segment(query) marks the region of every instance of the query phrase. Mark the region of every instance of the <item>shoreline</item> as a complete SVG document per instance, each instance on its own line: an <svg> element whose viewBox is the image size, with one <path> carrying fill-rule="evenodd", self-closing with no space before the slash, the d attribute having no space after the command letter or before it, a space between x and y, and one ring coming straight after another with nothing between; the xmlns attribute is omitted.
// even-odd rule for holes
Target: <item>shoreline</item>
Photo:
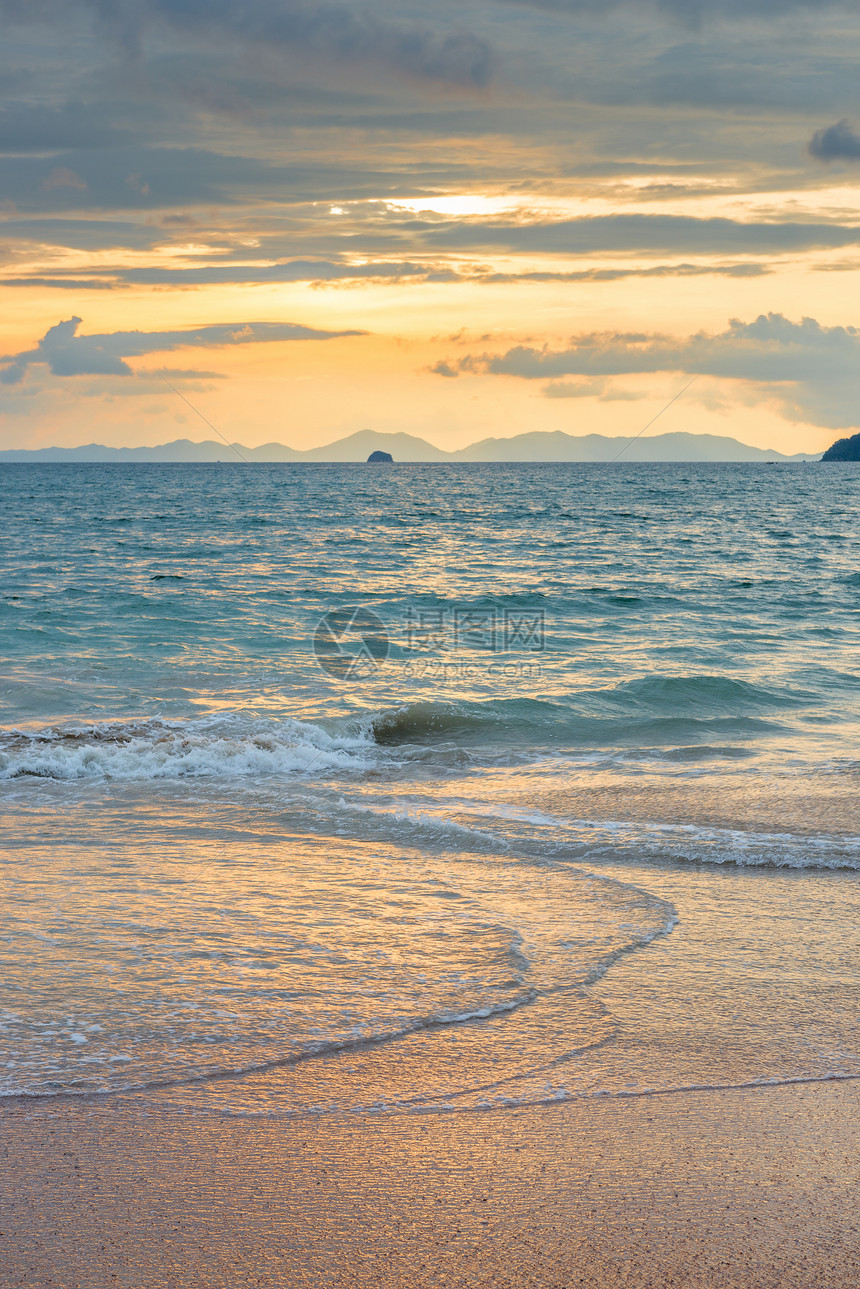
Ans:
<svg viewBox="0 0 860 1289"><path fill-rule="evenodd" d="M762 1289L766 1287L848 1289L860 1282L860 1222L855 1214L860 1175L860 1087L851 1080L643 1096L450 1114L306 1115L289 1119L233 1118L160 1109L156 1102L129 1107L93 1100L16 1103L0 1109L0 1177L5 1198L0 1226L0 1285L72 1289L240 1286L382 1286L386 1289L422 1289L426 1286L636 1287L640 1289Z"/></svg>

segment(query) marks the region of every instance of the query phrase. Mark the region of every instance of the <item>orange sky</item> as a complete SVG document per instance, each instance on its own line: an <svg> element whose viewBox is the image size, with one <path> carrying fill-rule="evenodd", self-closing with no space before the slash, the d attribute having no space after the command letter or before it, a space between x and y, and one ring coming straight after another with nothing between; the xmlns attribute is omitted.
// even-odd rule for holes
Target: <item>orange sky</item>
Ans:
<svg viewBox="0 0 860 1289"><path fill-rule="evenodd" d="M165 376L232 440L314 447L362 428L413 433L445 449L532 430L633 435L695 374L696 383L653 429L723 434L781 452L816 451L860 426L855 305L860 257L860 137L852 123L860 29L857 12L788 0L712 4L704 21L694 0L661 8L562 4L556 9L490 0L431 15L408 1L347 10L275 0L217 4L206 20L167 0L128 7L75 1L4 19L6 110L0 119L2 278L0 285L0 449L99 442L134 446L212 435L165 383ZM112 10L127 20L119 40Z"/></svg>

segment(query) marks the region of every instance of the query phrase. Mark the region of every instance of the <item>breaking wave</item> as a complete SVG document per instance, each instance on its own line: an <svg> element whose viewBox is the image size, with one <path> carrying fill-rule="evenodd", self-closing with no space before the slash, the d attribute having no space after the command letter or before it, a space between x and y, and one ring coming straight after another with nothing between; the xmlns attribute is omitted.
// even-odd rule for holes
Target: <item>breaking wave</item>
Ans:
<svg viewBox="0 0 860 1289"><path fill-rule="evenodd" d="M99 724L69 723L34 732L12 731L0 736L0 779L40 778L59 780L156 780L205 777L234 778L272 774L302 775L312 772L370 769L374 759L373 743L360 730L346 734L330 733L320 726L299 720L265 721L223 716L187 721L108 722Z"/></svg>

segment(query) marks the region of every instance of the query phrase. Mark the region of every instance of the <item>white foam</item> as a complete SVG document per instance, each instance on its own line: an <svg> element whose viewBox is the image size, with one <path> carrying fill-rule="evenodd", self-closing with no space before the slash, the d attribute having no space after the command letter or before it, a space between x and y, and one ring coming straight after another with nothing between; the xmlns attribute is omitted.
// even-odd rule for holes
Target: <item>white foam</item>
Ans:
<svg viewBox="0 0 860 1289"><path fill-rule="evenodd" d="M32 733L12 731L0 747L0 779L34 777L68 781L85 780L159 780L192 777L240 778L258 775L302 775L329 770L366 770L375 764L375 746L366 734L335 735L316 725L295 720L258 722L228 715L181 722L114 723L88 726L69 725Z"/></svg>
<svg viewBox="0 0 860 1289"><path fill-rule="evenodd" d="M489 844L499 852L509 851L510 846L506 839L496 834L460 823L446 816L427 810L404 808L392 811L376 805L349 801L340 796L337 808L387 823L396 834L415 829L430 833L438 841L448 836L457 842L477 840Z"/></svg>

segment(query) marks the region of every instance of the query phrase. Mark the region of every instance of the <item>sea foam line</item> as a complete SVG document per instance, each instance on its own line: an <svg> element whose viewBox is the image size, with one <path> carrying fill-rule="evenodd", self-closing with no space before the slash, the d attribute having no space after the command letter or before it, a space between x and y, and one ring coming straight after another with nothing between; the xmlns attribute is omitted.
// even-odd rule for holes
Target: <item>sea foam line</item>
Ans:
<svg viewBox="0 0 860 1289"><path fill-rule="evenodd" d="M213 1070L161 1079L142 1080L110 1088L58 1088L54 1090L15 1088L0 1091L0 1099L26 1098L30 1100L51 1099L62 1096L87 1097L111 1097L132 1092L150 1091L196 1085L223 1080L239 1079L281 1068L294 1066L306 1061L340 1052L358 1051L379 1046L431 1030L451 1027L473 1020L481 1020L511 1012L532 1003L537 996L536 990L530 990L521 996L461 1013L441 1013L437 1016L419 1018L414 1023L397 1030L312 1045L300 1051L272 1060L238 1067Z"/></svg>
<svg viewBox="0 0 860 1289"><path fill-rule="evenodd" d="M376 765L377 755L372 742L365 734L343 735L330 733L320 726L295 720L255 723L225 714L193 721L114 722L97 725L70 724L37 732L9 731L0 740L0 779L43 778L65 781L94 780L153 780L192 777L238 778L260 774L306 773L311 769L364 770Z"/></svg>
<svg viewBox="0 0 860 1289"><path fill-rule="evenodd" d="M664 1088L601 1090L586 1092L572 1092L562 1089L545 1096L533 1098L504 1097L470 1106L460 1106L450 1103L410 1107L406 1104L392 1103L389 1109L403 1113L446 1114L468 1114L565 1104L583 1101L612 1101L682 1095L692 1093L765 1091L785 1087L830 1083L840 1083L860 1080L860 1073L829 1073L820 1075L810 1075L767 1078L737 1082L687 1084Z"/></svg>

